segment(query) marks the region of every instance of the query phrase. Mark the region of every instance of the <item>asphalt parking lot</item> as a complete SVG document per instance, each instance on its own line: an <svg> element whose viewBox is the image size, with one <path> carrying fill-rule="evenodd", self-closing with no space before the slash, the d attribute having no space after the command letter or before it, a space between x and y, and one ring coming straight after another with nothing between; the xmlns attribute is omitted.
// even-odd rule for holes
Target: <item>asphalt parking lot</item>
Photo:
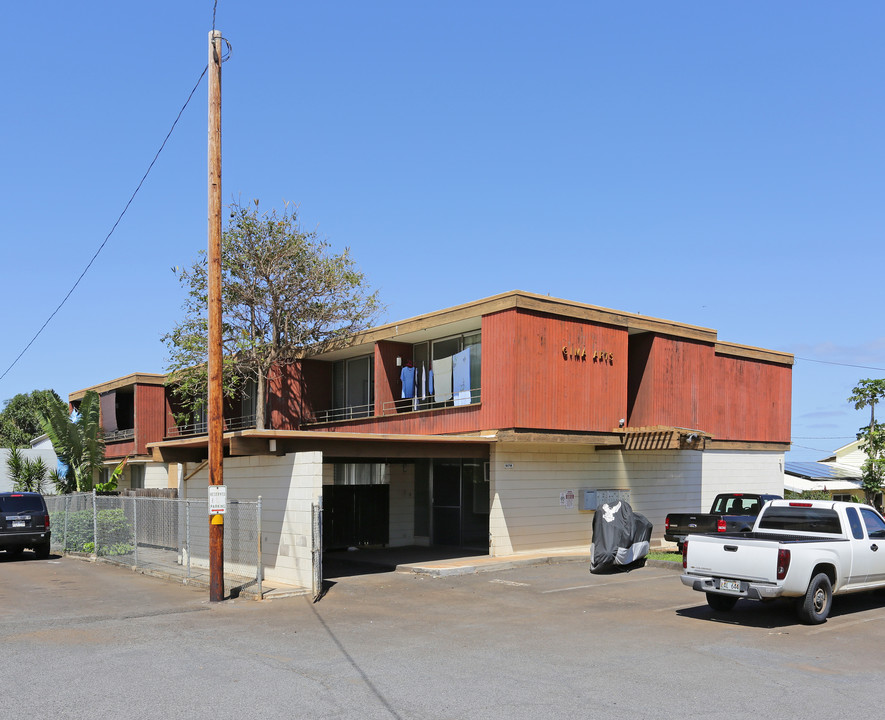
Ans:
<svg viewBox="0 0 885 720"><path fill-rule="evenodd" d="M5 684L3 707L9 718L25 714L64 718L306 717L327 718L621 718L700 717L757 718L761 713L785 717L838 713L842 716L879 715L878 689L885 667L881 646L885 616L885 595L837 598L831 620L817 627L799 625L789 603L740 603L731 614L708 610L703 596L682 586L674 570L650 567L616 575L590 575L584 563L568 562L448 578L389 572L336 578L320 602L301 597L259 602L241 599L210 604L207 591L137 574L123 568L56 556L39 562L26 553L20 561L0 560L0 664Z"/></svg>

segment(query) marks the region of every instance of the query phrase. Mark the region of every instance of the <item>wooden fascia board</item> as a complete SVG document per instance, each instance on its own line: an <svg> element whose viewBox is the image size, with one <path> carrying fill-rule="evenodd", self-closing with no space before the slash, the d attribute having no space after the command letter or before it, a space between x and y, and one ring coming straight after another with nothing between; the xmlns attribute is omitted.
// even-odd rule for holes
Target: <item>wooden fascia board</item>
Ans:
<svg viewBox="0 0 885 720"><path fill-rule="evenodd" d="M517 308L573 318L644 332L650 332L712 343L716 341L717 334L715 330L661 319L617 311L600 307L575 303L559 299L542 296L522 294L518 297Z"/></svg>
<svg viewBox="0 0 885 720"><path fill-rule="evenodd" d="M136 385L165 385L166 376L161 374L139 373L134 373L123 377L74 392L69 394L69 402L73 402L81 400L90 389L100 394L124 388L134 387Z"/></svg>
<svg viewBox="0 0 885 720"><path fill-rule="evenodd" d="M794 356L789 353L719 341L715 345L715 350L716 354L740 358L751 359L790 366L794 365Z"/></svg>

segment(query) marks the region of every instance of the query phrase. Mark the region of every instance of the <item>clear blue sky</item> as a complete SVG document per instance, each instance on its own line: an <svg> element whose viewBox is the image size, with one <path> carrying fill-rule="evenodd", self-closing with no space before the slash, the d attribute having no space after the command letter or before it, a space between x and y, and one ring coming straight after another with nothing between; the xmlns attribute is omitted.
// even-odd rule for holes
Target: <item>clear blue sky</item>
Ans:
<svg viewBox="0 0 885 720"><path fill-rule="evenodd" d="M851 440L870 415L852 409L845 400L860 377L885 377L885 328L881 319L885 180L885 72L885 6L880 3L782 2L351 2L319 3L218 0L216 23L234 49L223 69L223 188L225 200L259 198L265 208L296 202L305 228L316 228L338 249L348 246L388 307L384 320L394 320L517 289L713 328L727 341L795 353L792 460L818 459ZM85 2L12 3L4 9L2 147L1 374L63 298L109 232L205 66L213 1ZM61 395L135 371L163 372L167 361L160 337L179 319L182 292L170 267L190 263L207 243L206 84L204 79L138 196L86 276L38 340L0 382L0 401L34 389L53 388Z"/></svg>

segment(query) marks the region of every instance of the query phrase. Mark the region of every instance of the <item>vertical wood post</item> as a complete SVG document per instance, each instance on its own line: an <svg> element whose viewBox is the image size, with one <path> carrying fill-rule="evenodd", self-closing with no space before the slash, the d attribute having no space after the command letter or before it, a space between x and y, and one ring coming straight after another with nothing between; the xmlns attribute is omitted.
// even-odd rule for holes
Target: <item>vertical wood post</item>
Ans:
<svg viewBox="0 0 885 720"><path fill-rule="evenodd" d="M209 34L208 111L208 358L208 431L209 485L223 485L223 408L222 385L221 222L221 31L213 30ZM210 602L217 602L224 599L223 557L224 537L223 515L209 515Z"/></svg>

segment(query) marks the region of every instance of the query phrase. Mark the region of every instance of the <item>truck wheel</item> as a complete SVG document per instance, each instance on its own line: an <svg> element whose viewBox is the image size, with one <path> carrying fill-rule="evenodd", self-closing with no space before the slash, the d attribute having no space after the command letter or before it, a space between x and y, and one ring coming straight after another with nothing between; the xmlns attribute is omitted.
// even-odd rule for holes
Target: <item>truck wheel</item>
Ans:
<svg viewBox="0 0 885 720"><path fill-rule="evenodd" d="M806 624L820 624L826 621L832 606L833 595L831 582L826 574L820 572L810 582L804 597L798 603L798 614L801 621Z"/></svg>
<svg viewBox="0 0 885 720"><path fill-rule="evenodd" d="M34 547L34 552L37 559L47 559L50 554L50 542L45 543L41 544Z"/></svg>
<svg viewBox="0 0 885 720"><path fill-rule="evenodd" d="M731 596L708 592L706 594L707 603L713 610L726 612L732 610L739 598Z"/></svg>

